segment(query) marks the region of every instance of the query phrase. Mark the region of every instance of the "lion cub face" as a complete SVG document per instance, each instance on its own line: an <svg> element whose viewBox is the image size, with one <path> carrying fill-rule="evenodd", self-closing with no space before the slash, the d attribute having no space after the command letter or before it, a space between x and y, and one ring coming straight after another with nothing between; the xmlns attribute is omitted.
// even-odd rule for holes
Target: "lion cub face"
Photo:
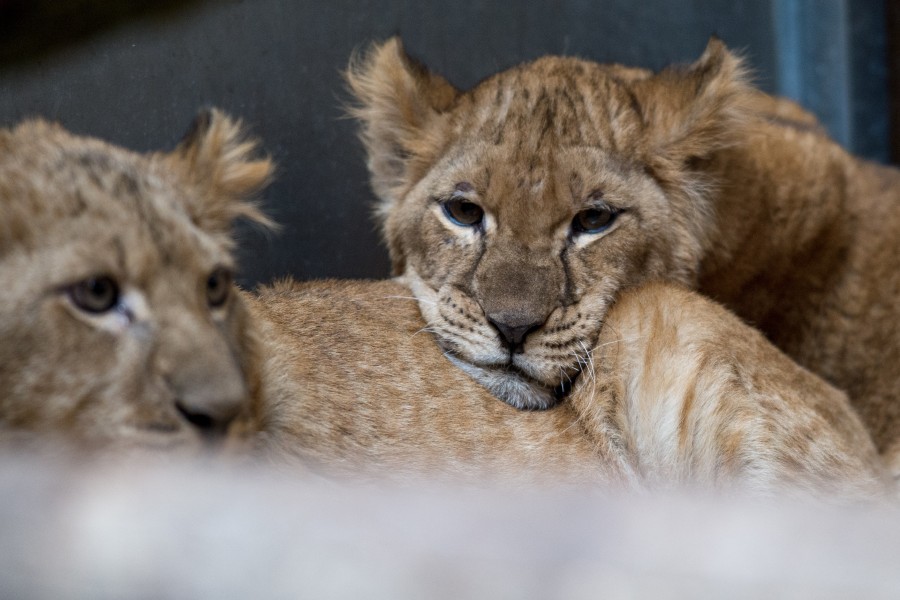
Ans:
<svg viewBox="0 0 900 600"><path fill-rule="evenodd" d="M695 65L654 75L641 70L601 65L572 58L547 57L493 76L466 93L407 58L397 40L390 40L351 68L347 76L359 103L354 113L362 122L373 186L381 201L379 212L396 273L406 275L433 333L451 358L511 405L532 408L548 407L588 363L607 309L621 289L655 277L693 284L711 225L703 192L707 183L695 168L710 152L727 144L741 116L738 101L744 89L739 61L715 40Z"/></svg>
<svg viewBox="0 0 900 600"><path fill-rule="evenodd" d="M0 430L49 433L90 446L204 447L229 435L238 436L255 417L251 399L257 384L251 368L252 341L247 337L244 308L232 287L231 222L237 215L260 216L243 198L262 186L271 169L269 162L248 160L253 145L240 142L238 126L217 112L201 115L191 135L171 154L138 155L95 140L72 136L57 126L32 121L0 134L0 343Z"/></svg>

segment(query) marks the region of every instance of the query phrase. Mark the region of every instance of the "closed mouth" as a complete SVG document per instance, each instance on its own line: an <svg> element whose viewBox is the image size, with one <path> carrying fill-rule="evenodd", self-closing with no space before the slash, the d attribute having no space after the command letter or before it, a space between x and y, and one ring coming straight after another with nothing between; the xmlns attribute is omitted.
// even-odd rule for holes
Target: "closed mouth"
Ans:
<svg viewBox="0 0 900 600"><path fill-rule="evenodd" d="M570 374L567 372L564 378L559 381L556 385L550 385L534 378L521 368L511 362L499 369L510 373L511 372L533 384L551 391L557 402L564 400L570 394L582 372L581 367Z"/></svg>
<svg viewBox="0 0 900 600"><path fill-rule="evenodd" d="M534 379L513 364L503 365L480 366L464 360L450 352L444 352L447 358L497 398L518 409L525 410L544 410L554 407L570 393L579 373L576 373L554 387Z"/></svg>
<svg viewBox="0 0 900 600"><path fill-rule="evenodd" d="M577 380L581 373L580 369L573 374L567 377L554 386L551 386L532 377L519 367L512 364L508 365L497 370L508 373L513 373L517 376L535 385L548 390L553 394L557 401L561 401L567 397L571 392ZM484 367L489 369L491 367Z"/></svg>

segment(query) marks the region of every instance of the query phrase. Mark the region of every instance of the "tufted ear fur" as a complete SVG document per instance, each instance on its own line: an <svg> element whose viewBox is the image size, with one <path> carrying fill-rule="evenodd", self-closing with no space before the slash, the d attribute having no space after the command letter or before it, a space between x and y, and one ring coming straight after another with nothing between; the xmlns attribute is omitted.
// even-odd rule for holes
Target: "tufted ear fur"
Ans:
<svg viewBox="0 0 900 600"><path fill-rule="evenodd" d="M200 111L181 142L166 158L182 169L201 192L187 207L191 215L200 227L212 231L229 231L234 220L242 217L269 227L275 226L253 202L253 198L267 185L274 171L274 164L268 157L257 157L258 141L247 139L240 122L232 119L217 109L205 109Z"/></svg>
<svg viewBox="0 0 900 600"><path fill-rule="evenodd" d="M735 143L739 138L747 110L746 104L754 95L742 60L730 52L722 41L712 37L700 59L690 65L670 67L649 78L634 82L633 90L647 127L643 142L643 153L650 168L661 176L669 169L679 169L710 156L715 151Z"/></svg>
<svg viewBox="0 0 900 600"><path fill-rule="evenodd" d="M395 37L381 44L375 44L366 52L352 59L346 73L346 79L357 104L349 108L350 114L361 122L360 137L366 148L372 186L382 204L379 210L382 217L388 213L392 204L402 196L406 188L417 180L429 166L442 141L439 130L442 114L452 106L459 93L451 84L407 55L399 38Z"/></svg>
<svg viewBox="0 0 900 600"><path fill-rule="evenodd" d="M750 122L751 106L758 94L749 83L747 72L740 58L731 53L719 39L711 38L702 56L693 64L686 66L673 66L643 80L633 80L631 88L644 123L644 132L639 138L635 151L652 175L669 194L674 217L692 234L693 247L685 252L684 261L699 261L711 241L713 207L710 203L709 190L716 182L706 167L715 152L740 143L744 138L745 125Z"/></svg>

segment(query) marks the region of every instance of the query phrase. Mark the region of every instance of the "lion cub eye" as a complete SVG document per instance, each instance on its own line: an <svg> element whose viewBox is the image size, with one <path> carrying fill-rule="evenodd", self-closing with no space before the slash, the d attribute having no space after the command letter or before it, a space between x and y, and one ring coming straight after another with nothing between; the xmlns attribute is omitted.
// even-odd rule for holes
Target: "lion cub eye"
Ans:
<svg viewBox="0 0 900 600"><path fill-rule="evenodd" d="M443 210L447 217L453 222L458 225L466 227L473 227L477 226L482 222L484 215L483 209L478 205L461 198L452 198L442 203Z"/></svg>
<svg viewBox="0 0 900 600"><path fill-rule="evenodd" d="M586 233L592 234L602 232L611 226L617 217L617 212L607 207L597 207L580 211L574 218L572 224L572 229L575 234Z"/></svg>
<svg viewBox="0 0 900 600"><path fill-rule="evenodd" d="M221 267L214 270L209 276L206 283L206 288L207 300L210 307L218 307L224 304L230 293L232 285L232 275L229 269Z"/></svg>
<svg viewBox="0 0 900 600"><path fill-rule="evenodd" d="M99 276L86 279L76 283L67 289L67 294L75 306L88 313L97 314L109 311L118 304L120 296L119 286L113 279L107 276Z"/></svg>

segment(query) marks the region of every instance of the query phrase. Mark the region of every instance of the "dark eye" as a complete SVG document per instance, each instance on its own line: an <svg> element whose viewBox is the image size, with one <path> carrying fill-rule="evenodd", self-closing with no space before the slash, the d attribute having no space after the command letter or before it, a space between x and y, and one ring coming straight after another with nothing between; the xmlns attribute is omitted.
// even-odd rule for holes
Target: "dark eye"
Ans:
<svg viewBox="0 0 900 600"><path fill-rule="evenodd" d="M572 225L572 229L574 233L599 233L610 227L617 217L617 212L607 207L597 207L584 210L578 213L573 220Z"/></svg>
<svg viewBox="0 0 900 600"><path fill-rule="evenodd" d="M96 314L109 311L118 304L120 295L119 286L113 279L107 276L100 276L83 280L69 287L67 291L69 297L75 306L86 312Z"/></svg>
<svg viewBox="0 0 900 600"><path fill-rule="evenodd" d="M478 225L483 221L484 212L482 208L478 205L461 198L454 198L442 203L443 210L450 220L459 225L469 227L473 227Z"/></svg>
<svg viewBox="0 0 900 600"><path fill-rule="evenodd" d="M232 285L232 274L227 268L218 268L209 275L206 285L207 300L210 307L218 307L224 304L230 293Z"/></svg>

